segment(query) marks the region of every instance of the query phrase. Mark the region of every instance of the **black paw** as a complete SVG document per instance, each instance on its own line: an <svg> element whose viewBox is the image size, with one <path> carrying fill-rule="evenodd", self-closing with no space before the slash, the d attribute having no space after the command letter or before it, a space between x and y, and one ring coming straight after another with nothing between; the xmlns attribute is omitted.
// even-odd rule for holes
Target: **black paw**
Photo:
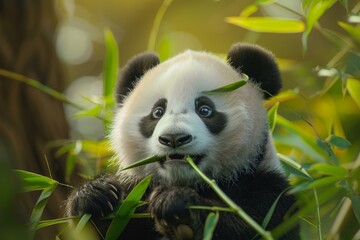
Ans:
<svg viewBox="0 0 360 240"><path fill-rule="evenodd" d="M119 183L115 176L105 174L99 176L92 180L87 182L83 185L77 189L73 191L67 200L66 205L67 216L81 216L86 213L90 214L94 217L97 218L106 216L112 212L118 203L118 202L122 200L123 194Z"/></svg>
<svg viewBox="0 0 360 240"><path fill-rule="evenodd" d="M164 186L155 188L150 197L149 204L149 209L151 214L155 219L156 227L159 232L173 239L192 239L194 235L193 223L194 217L192 216L190 210L186 207L190 206L201 205L203 199L193 189L184 187L165 187Z"/></svg>

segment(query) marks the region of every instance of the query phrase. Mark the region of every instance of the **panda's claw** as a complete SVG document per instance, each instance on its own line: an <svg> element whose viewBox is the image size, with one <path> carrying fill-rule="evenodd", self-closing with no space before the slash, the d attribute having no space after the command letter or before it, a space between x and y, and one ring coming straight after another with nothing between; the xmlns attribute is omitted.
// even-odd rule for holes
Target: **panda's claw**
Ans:
<svg viewBox="0 0 360 240"><path fill-rule="evenodd" d="M66 205L66 211L68 216L80 216L87 213L91 215L96 218L105 216L113 212L115 207L122 198L123 196L120 184L118 183L118 179L112 175L105 174L95 178L95 179L87 182L79 188L73 191L73 192L68 199Z"/></svg>
<svg viewBox="0 0 360 240"><path fill-rule="evenodd" d="M109 202L111 201L107 201L107 205L108 205L111 211L111 213L114 209L113 205Z"/></svg>

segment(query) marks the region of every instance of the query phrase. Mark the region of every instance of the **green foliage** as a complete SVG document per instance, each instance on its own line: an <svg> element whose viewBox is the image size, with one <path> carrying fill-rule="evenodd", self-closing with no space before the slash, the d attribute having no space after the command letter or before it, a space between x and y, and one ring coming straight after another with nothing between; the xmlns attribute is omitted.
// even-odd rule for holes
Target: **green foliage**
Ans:
<svg viewBox="0 0 360 240"><path fill-rule="evenodd" d="M305 54L308 50L308 37L316 31L320 33L340 51L324 66L318 66L312 76L325 80L324 86L312 96L305 98L300 89L284 91L264 103L268 110L269 127L273 135L281 163L292 184L289 192L297 195L298 199L296 206L299 210L270 233L265 230L281 195L272 205L261 225L257 223L219 189L215 182L205 176L190 159L189 163L226 204L227 208L215 206L190 206L189 209L200 209L209 211L204 230L204 239L210 239L220 217L219 211L233 212L243 218L265 239L277 238L290 229L299 220L302 226L303 238L340 238L352 228L346 226L346 215L353 221L353 225L360 224L360 178L359 139L348 139L349 130L344 130L343 122L352 117L359 119L360 103L360 85L359 64L360 30L359 3L351 7L347 0L302 0L302 12L297 12L273 0L258 0L241 11L239 16L225 18L226 22L256 33L301 34L302 49ZM0 68L0 75L29 85L79 110L73 117L95 117L103 121L106 133L112 121L114 103L113 91L118 72L118 48L112 32L105 30L106 55L104 65L104 91L102 97L85 97L92 107L85 108L68 99L65 95L50 88L33 79ZM80 176L90 177L107 169L111 161L112 152L108 150L109 143L105 140L95 141L84 139L55 142L51 145L60 147L57 154L66 156L66 181L69 182L76 166L81 166ZM59 185L65 185L45 176L16 169L16 174L21 181L21 190L26 193L32 191L42 191L33 209L28 226L30 238L40 229L57 225L67 228L72 220L78 220L75 233L81 235L85 226L89 223L90 215L85 215L80 218L76 217L41 220L42 215L51 196ZM116 211L105 239L117 239L131 217L149 217L149 214L135 214L134 210L142 204L141 199L150 181L150 176L137 185ZM347 21L342 19L337 26L330 29L322 26L319 22L335 4L341 4L348 15ZM173 0L165 0L156 15L148 45L148 50L156 50L156 43L162 19ZM261 15L261 9L271 5L276 6L295 15L297 19L287 19ZM220 93L225 94L246 84L247 77L239 81L208 92L210 94ZM151 157L126 167L123 170L160 160L155 157ZM352 214L344 210L345 199L350 201ZM295 105L306 105L305 111L291 108ZM168 56L166 50L160 51L161 58ZM343 226L332 233L333 226ZM350 234L352 238L356 234L351 230ZM55 239L60 239L61 232ZM303 63L295 62L295 66Z"/></svg>

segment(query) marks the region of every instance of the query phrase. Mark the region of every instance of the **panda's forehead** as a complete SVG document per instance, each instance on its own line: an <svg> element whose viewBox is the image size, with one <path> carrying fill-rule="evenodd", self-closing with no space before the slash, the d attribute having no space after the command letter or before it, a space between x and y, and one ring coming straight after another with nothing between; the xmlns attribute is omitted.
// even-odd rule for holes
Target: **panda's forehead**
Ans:
<svg viewBox="0 0 360 240"><path fill-rule="evenodd" d="M161 94L165 98L171 100L171 99L178 103L181 102L191 101L203 93L203 92L212 90L232 82L237 81L238 75L232 68L225 63L211 55L210 54L188 51L171 60L160 65L154 69L152 76L143 80L151 82L156 89L155 94L160 96Z"/></svg>

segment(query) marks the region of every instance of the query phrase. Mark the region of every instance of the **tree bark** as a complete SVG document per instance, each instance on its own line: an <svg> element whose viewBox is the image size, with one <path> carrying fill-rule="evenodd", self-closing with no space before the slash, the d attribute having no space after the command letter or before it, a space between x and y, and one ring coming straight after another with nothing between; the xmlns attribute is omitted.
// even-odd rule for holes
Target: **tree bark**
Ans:
<svg viewBox="0 0 360 240"><path fill-rule="evenodd" d="M64 183L65 162L55 156L55 149L49 147L49 142L59 139L68 139L68 127L65 117L62 103L32 87L12 79L5 78L0 76L0 160L2 165L12 168L25 170L49 176L49 172L45 158L48 160L53 178ZM54 45L54 34L57 24L57 19L54 7L54 1L44 0L0 0L0 68L12 71L35 79L46 85L59 91L63 91L66 83L60 62L57 57ZM58 186L44 211L43 220L62 216L61 206L69 190ZM23 217L27 222L39 194L21 194L21 201L26 213ZM46 231L39 231L39 239L54 239L54 234Z"/></svg>

